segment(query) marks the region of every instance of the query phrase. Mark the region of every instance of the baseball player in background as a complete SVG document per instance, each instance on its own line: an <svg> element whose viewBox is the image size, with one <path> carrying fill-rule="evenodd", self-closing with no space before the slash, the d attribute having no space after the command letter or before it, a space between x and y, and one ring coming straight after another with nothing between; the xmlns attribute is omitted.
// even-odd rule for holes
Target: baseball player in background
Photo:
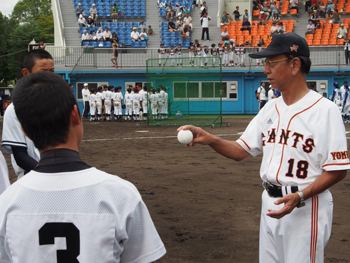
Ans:
<svg viewBox="0 0 350 263"><path fill-rule="evenodd" d="M101 121L102 119L102 110L103 104L102 102L104 98L103 95L102 91L102 87L100 85L97 90L96 99L97 118L98 121Z"/></svg>
<svg viewBox="0 0 350 263"><path fill-rule="evenodd" d="M90 90L88 88L88 84L86 83L84 83L84 88L82 90L83 106L84 106L83 113L83 118L86 119L88 118L88 114L90 110L89 107L89 102Z"/></svg>
<svg viewBox="0 0 350 263"><path fill-rule="evenodd" d="M107 90L104 94L105 104L106 120L109 121L111 121L111 112L113 92L114 88L113 86L109 86Z"/></svg>
<svg viewBox="0 0 350 263"><path fill-rule="evenodd" d="M320 263L324 262L324 249L330 237L332 224L333 202L329 188L343 179L350 168L345 130L339 111L336 105L319 94L308 89L306 80L311 64L309 46L303 38L293 33L286 34L273 34L270 43L264 51L250 54L251 58L262 58L266 57L264 71L271 85L282 93L282 96L269 102L265 106L250 123L245 131L237 141L229 141L213 135L197 127L191 126L181 126L178 130L191 130L195 138L189 145L201 144L208 145L220 154L238 161L242 160L250 155L255 156L264 153L260 169L260 175L263 182L262 207L260 225L260 238L259 257L261 263Z"/></svg>
<svg viewBox="0 0 350 263"><path fill-rule="evenodd" d="M65 81L59 75L48 72L38 72L22 78L17 84L13 94L13 100L17 116L25 132L32 140L41 153L41 159L35 169L9 187L0 197L0 262L34 262L38 263L55 262L82 262L86 263L107 262L154 262L167 252L156 230L147 208L135 186L117 176L108 174L88 165L80 159L78 147L83 137L83 126L80 113L75 98ZM52 108L61 110L53 111Z"/></svg>
<svg viewBox="0 0 350 263"><path fill-rule="evenodd" d="M145 86L144 85L142 92L140 90L139 94L140 92L140 98L142 106L143 112L142 110L143 116L143 120L147 120L148 108L148 102L149 96L147 91L147 87Z"/></svg>
<svg viewBox="0 0 350 263"><path fill-rule="evenodd" d="M124 101L126 106L125 114L126 120L130 121L133 113L133 111L132 98L133 94L131 94L131 90L129 87L126 92Z"/></svg>
<svg viewBox="0 0 350 263"><path fill-rule="evenodd" d="M122 104L123 96L121 92L121 87L119 86L115 88L115 93L113 93L114 112L114 116L115 120L121 122L122 120Z"/></svg>
<svg viewBox="0 0 350 263"><path fill-rule="evenodd" d="M11 103L7 108L4 116L2 136L2 150L6 153L11 155L11 161L16 175L20 178L26 173L33 169L37 165L40 158L40 153L35 147L32 141L25 135L17 118L13 104ZM24 57L22 75L25 76L35 72L46 71L54 72L54 62L52 56L46 51L42 49L38 49L30 52Z"/></svg>
<svg viewBox="0 0 350 263"><path fill-rule="evenodd" d="M332 95L330 99L337 105L340 111L342 111L342 101L341 92L340 90L337 82L334 82L333 84L333 88Z"/></svg>
<svg viewBox="0 0 350 263"><path fill-rule="evenodd" d="M257 96L259 103L259 111L264 107L266 103L268 98L268 94L266 93L268 93L265 86L266 84L263 82L261 82L261 86L258 88L257 92Z"/></svg>
<svg viewBox="0 0 350 263"><path fill-rule="evenodd" d="M96 95L97 91L95 88L91 93L89 97L90 107L90 121L94 121L96 120L95 115L96 117Z"/></svg>
<svg viewBox="0 0 350 263"><path fill-rule="evenodd" d="M345 93L343 101L343 112L345 120L346 120L345 123L350 123L350 98L349 89L348 85L344 85L345 91Z"/></svg>

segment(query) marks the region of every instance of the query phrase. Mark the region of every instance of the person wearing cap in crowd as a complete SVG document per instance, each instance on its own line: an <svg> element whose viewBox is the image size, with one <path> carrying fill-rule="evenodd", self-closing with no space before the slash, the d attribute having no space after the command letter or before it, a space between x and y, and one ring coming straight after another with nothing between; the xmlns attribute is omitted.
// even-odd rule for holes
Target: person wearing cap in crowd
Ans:
<svg viewBox="0 0 350 263"><path fill-rule="evenodd" d="M75 11L77 17L79 18L81 14L82 15L84 16L85 15L85 11L82 7L81 3L79 3L78 6Z"/></svg>
<svg viewBox="0 0 350 263"><path fill-rule="evenodd" d="M96 39L99 41L103 40L103 36L102 27L98 28L98 31L96 33Z"/></svg>
<svg viewBox="0 0 350 263"><path fill-rule="evenodd" d="M103 40L106 41L111 41L112 37L112 35L110 31L109 32L109 27L105 27L105 31L103 33Z"/></svg>
<svg viewBox="0 0 350 263"><path fill-rule="evenodd" d="M324 262L324 249L330 237L332 225L333 201L329 188L343 179L350 166L347 150L347 142L344 125L336 105L321 95L308 89L306 78L311 66L310 51L305 39L293 33L283 34L274 34L268 38L266 49L260 52L249 54L251 58L265 58L264 72L271 85L282 93L280 97L266 104L264 108L255 116L239 139L235 141L230 141L211 134L198 127L190 126L182 126L178 130L191 130L194 139L187 146L199 144L207 145L225 157L240 161L246 158L250 155L255 156L263 154L260 170L260 175L263 181L264 190L262 196L262 203L259 242L259 254L260 262L278 263L303 262Z"/></svg>
<svg viewBox="0 0 350 263"><path fill-rule="evenodd" d="M347 39L347 36L348 32L346 28L345 28L343 23L342 23L339 28L337 32L337 36L338 38Z"/></svg>
<svg viewBox="0 0 350 263"><path fill-rule="evenodd" d="M88 88L88 83L84 83L84 86L82 90L82 96L84 105L83 116L84 119L88 119L88 115L90 110L90 104L89 100L90 96L90 92Z"/></svg>
<svg viewBox="0 0 350 263"><path fill-rule="evenodd" d="M192 66L194 66L194 62L195 52L196 48L193 42L190 42L190 44L188 48L189 60L189 64Z"/></svg>
<svg viewBox="0 0 350 263"><path fill-rule="evenodd" d="M93 27L94 29L95 25L94 22L95 24L95 22L90 15L88 18L87 25L87 27Z"/></svg>
<svg viewBox="0 0 350 263"><path fill-rule="evenodd" d="M218 44L218 47L217 51L218 55L221 59L221 63L223 59L223 49L222 44L220 41Z"/></svg>
<svg viewBox="0 0 350 263"><path fill-rule="evenodd" d="M132 41L138 41L140 38L140 36L138 32L137 33L137 28L135 27L133 27L133 31L131 33L131 37Z"/></svg>
<svg viewBox="0 0 350 263"><path fill-rule="evenodd" d="M160 48L158 50L159 61L159 65L160 67L163 63L164 66L166 61L164 60L165 56L165 55L167 52L168 51L164 48L164 44L162 43L160 43Z"/></svg>
<svg viewBox="0 0 350 263"><path fill-rule="evenodd" d="M77 22L80 27L85 27L86 25L86 21L82 14L80 14L78 20L78 22Z"/></svg>
<svg viewBox="0 0 350 263"><path fill-rule="evenodd" d="M229 46L230 42L227 40L225 41L224 42L223 53L222 64L223 66L228 67L229 63L229 51L230 47Z"/></svg>
<svg viewBox="0 0 350 263"><path fill-rule="evenodd" d="M90 15L94 21L97 21L98 15L97 9L95 3L93 3L92 6L89 11Z"/></svg>
<svg viewBox="0 0 350 263"><path fill-rule="evenodd" d="M91 41L95 41L97 39L96 36L95 31L94 30L90 30L89 38L87 38Z"/></svg>
<svg viewBox="0 0 350 263"><path fill-rule="evenodd" d="M210 53L212 57L212 66L215 66L216 64L216 58L218 55L218 49L216 48L216 44L213 43L211 46L210 51Z"/></svg>

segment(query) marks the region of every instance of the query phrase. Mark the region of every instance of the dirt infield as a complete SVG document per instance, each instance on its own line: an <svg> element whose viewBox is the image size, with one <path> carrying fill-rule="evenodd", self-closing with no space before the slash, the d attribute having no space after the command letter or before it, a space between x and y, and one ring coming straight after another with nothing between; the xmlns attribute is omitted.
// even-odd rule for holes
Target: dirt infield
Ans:
<svg viewBox="0 0 350 263"><path fill-rule="evenodd" d="M130 181L136 185L147 205L158 231L167 249L167 255L158 262L210 262L251 263L258 262L258 249L260 209L262 188L259 173L261 157L250 157L239 163L221 156L208 147L199 145L194 148L187 148L176 140L176 127L150 127L142 124L138 129L134 123L98 123L84 122L84 140L79 148L82 159L91 165L110 173L115 174ZM334 200L334 210L332 236L325 252L325 262L350 262L350 175L331 189ZM206 127L203 129L231 140L236 140L251 119L224 119L231 122L231 127ZM5 154L10 170L12 182L14 178L9 156ZM350 130L350 125L346 125L347 130Z"/></svg>

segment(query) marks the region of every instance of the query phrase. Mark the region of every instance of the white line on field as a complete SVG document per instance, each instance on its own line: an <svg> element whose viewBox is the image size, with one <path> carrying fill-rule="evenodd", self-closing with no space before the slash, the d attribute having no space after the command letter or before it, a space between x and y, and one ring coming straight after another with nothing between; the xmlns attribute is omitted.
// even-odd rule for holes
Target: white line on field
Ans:
<svg viewBox="0 0 350 263"><path fill-rule="evenodd" d="M154 137L123 137L119 138L119 137L114 138L96 139L90 139L82 140L86 142L103 141L107 141L124 140L136 140L153 139L164 139L173 138L177 138L177 136L156 136ZM221 137L232 136L239 135L242 133L239 133L235 134L219 134L215 136L217 136Z"/></svg>

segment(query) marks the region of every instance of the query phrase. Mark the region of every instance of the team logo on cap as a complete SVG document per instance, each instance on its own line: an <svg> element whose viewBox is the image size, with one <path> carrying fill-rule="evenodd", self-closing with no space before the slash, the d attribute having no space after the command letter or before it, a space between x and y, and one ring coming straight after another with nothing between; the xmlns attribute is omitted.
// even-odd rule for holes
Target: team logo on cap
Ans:
<svg viewBox="0 0 350 263"><path fill-rule="evenodd" d="M292 45L294 46L290 47L291 51L293 51L297 52L299 46L297 45Z"/></svg>
<svg viewBox="0 0 350 263"><path fill-rule="evenodd" d="M266 41L266 48L271 44L273 37L271 36L269 36Z"/></svg>

